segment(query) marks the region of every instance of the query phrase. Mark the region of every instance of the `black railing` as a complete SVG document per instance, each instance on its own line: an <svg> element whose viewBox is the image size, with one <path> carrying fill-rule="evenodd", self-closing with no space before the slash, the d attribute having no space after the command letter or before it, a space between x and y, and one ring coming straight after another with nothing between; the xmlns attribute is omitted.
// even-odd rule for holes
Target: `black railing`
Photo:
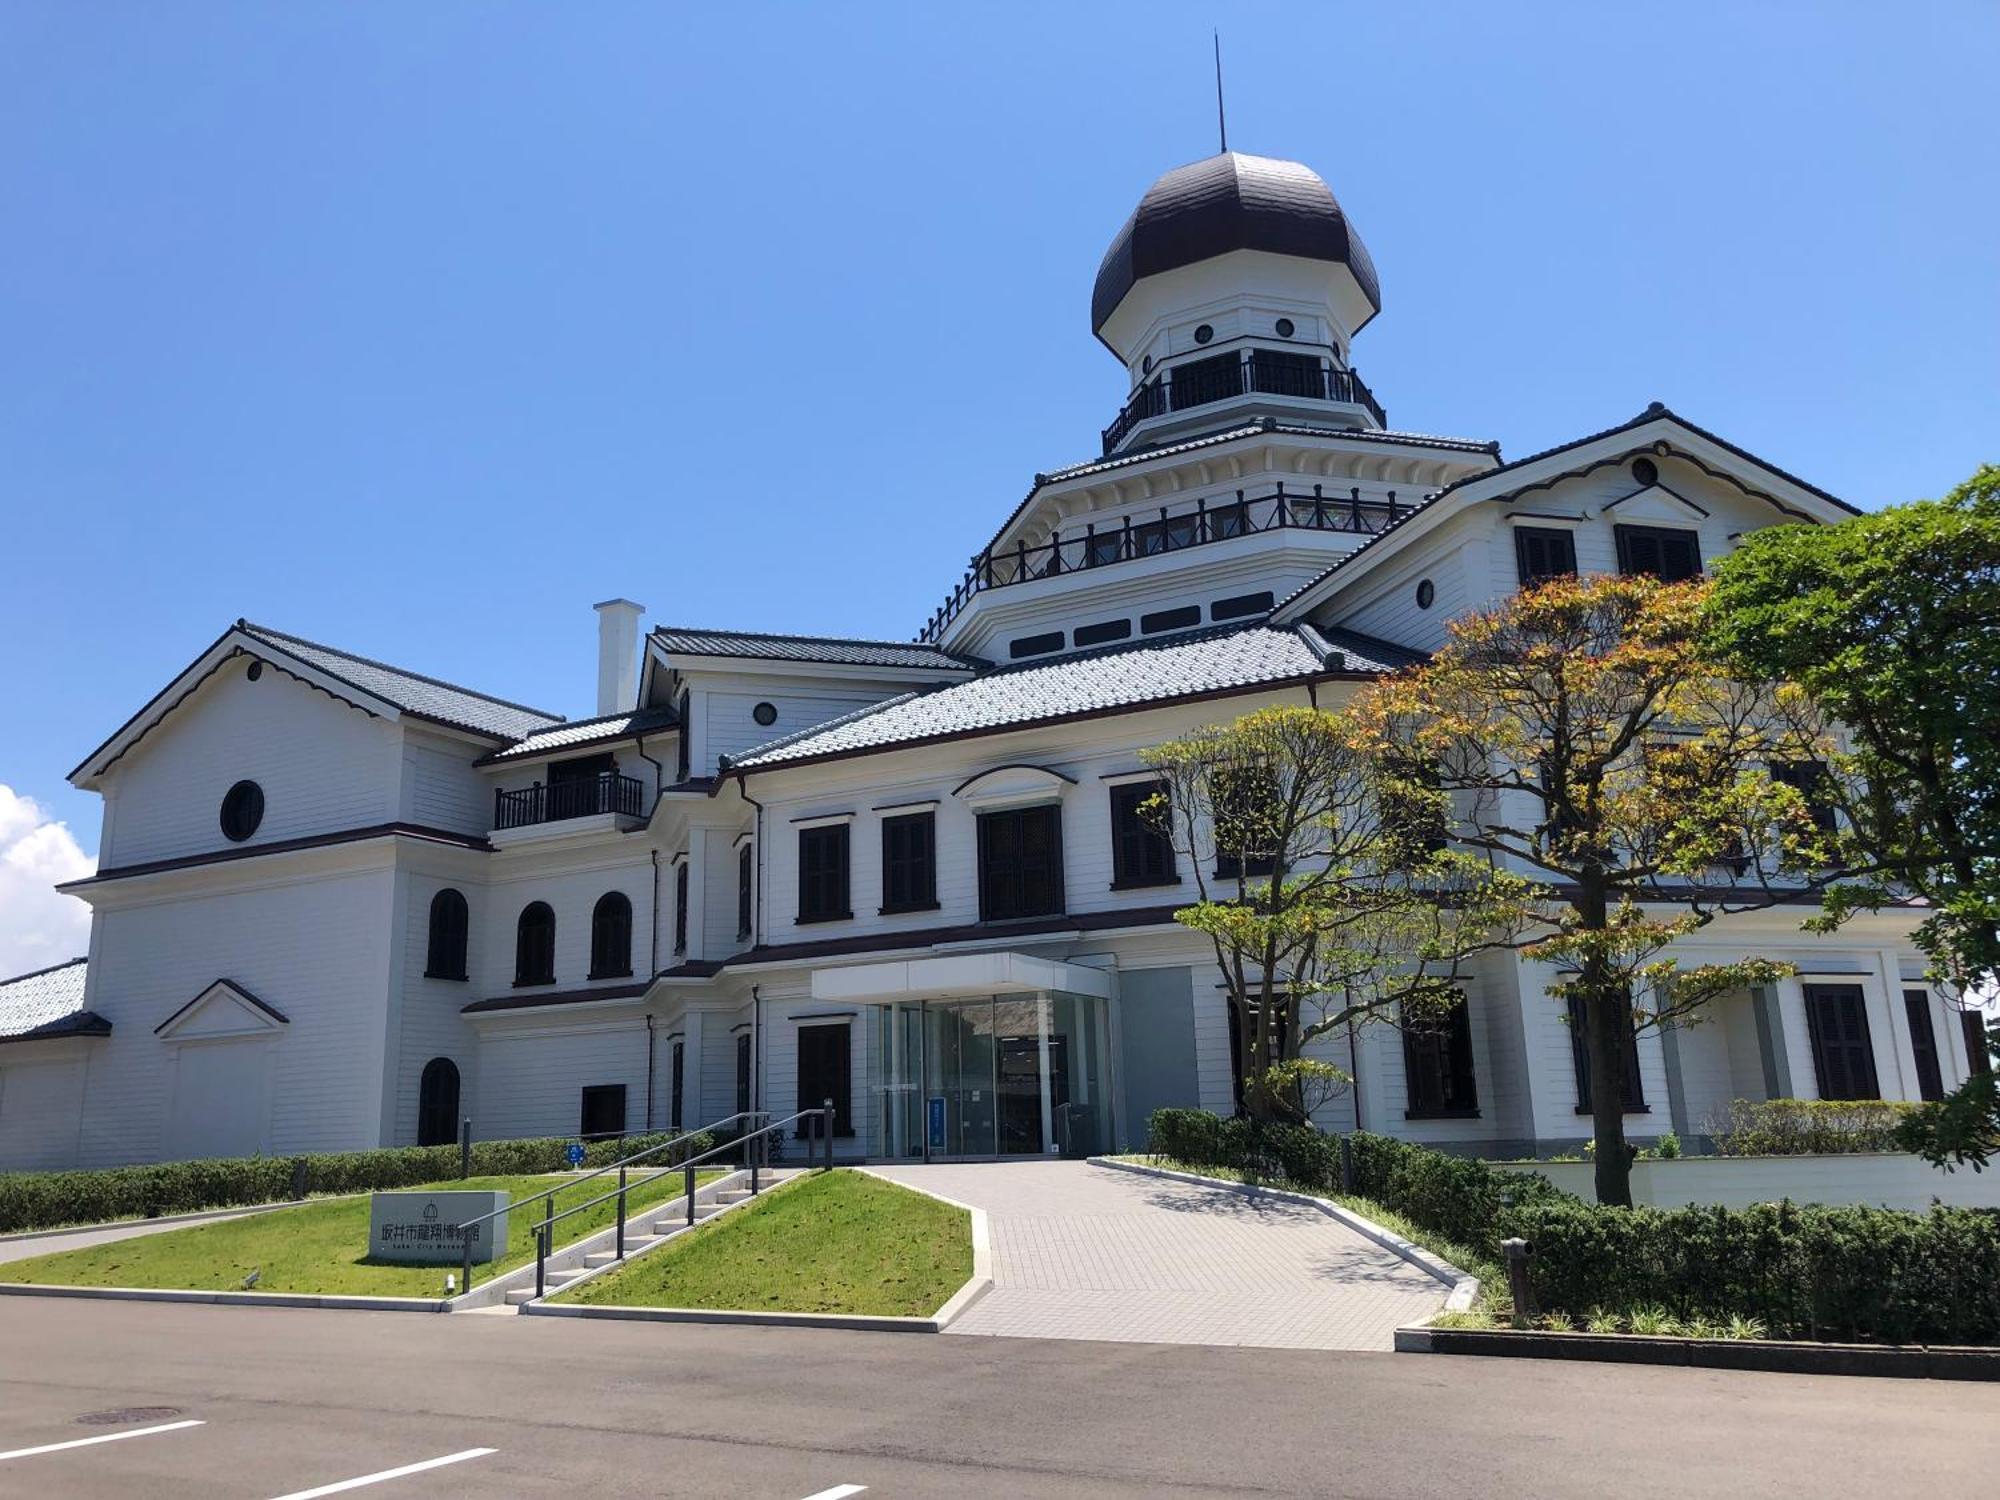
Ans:
<svg viewBox="0 0 2000 1500"><path fill-rule="evenodd" d="M1257 393L1362 405L1380 425L1387 426L1385 411L1355 371L1330 366L1315 357L1280 351L1252 349L1188 363L1162 372L1133 392L1118 416L1102 433L1103 453L1111 454L1138 423L1171 411L1176 412L1243 395Z"/></svg>
<svg viewBox="0 0 2000 1500"><path fill-rule="evenodd" d="M1224 501L1198 500L1194 509L1171 513L1164 506L1152 517L1123 516L1115 526L1087 523L1081 532L1054 532L1046 543L978 554L962 580L919 632L918 641L933 644L977 593L1274 530L1296 529L1374 535L1411 512L1412 504L1399 502L1393 490L1383 499L1363 499L1357 486L1345 498L1326 496L1319 484L1308 494L1287 490L1281 481L1272 493L1248 498L1240 490Z"/></svg>
<svg viewBox="0 0 2000 1500"><path fill-rule="evenodd" d="M643 816L643 783L637 778L613 772L605 772L589 777L538 784L516 791L496 790L495 829L503 830L608 813L637 817Z"/></svg>

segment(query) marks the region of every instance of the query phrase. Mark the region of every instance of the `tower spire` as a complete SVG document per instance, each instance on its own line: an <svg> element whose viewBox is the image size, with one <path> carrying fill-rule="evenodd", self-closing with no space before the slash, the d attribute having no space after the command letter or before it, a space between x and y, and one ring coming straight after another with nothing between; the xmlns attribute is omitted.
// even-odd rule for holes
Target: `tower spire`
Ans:
<svg viewBox="0 0 2000 1500"><path fill-rule="evenodd" d="M1220 149L1221 153L1227 153L1226 117L1224 109L1224 99L1222 70L1219 41L1219 28L1212 31L1214 47L1215 69Z"/></svg>

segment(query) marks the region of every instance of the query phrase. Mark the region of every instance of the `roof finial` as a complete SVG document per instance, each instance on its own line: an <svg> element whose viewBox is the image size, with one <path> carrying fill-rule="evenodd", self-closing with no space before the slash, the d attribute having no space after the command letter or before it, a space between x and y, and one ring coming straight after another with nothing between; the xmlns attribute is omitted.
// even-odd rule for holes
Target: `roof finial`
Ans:
<svg viewBox="0 0 2000 1500"><path fill-rule="evenodd" d="M1212 31L1214 47L1220 152L1226 154L1228 150L1227 141L1222 72L1222 67L1220 59L1219 28Z"/></svg>

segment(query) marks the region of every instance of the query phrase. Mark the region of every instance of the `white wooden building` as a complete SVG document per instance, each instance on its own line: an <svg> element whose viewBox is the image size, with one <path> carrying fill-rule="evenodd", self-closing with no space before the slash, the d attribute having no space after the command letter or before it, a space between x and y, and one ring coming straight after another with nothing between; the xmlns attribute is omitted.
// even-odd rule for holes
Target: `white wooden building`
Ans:
<svg viewBox="0 0 2000 1500"><path fill-rule="evenodd" d="M1235 1106L1227 1008L1209 947L1170 915L1193 896L1189 870L1133 823L1145 746L1271 702L1330 705L1439 644L1446 620L1552 571L1696 571L1758 526L1836 522L1850 507L1660 406L1548 452L1503 462L1497 444L1394 430L1352 362L1353 340L1380 308L1375 268L1324 182L1299 164L1229 152L1170 172L1150 189L1104 258L1093 294L1093 330L1125 367L1128 393L1095 460L1041 474L910 642L642 627L638 604L599 604L598 716L578 723L238 620L80 764L72 780L104 798L100 871L71 887L95 910L88 962L0 984L0 1168L441 1142L468 1116L478 1137L642 1131L835 1100L843 1153L874 1157L1076 1154L1140 1145L1155 1106ZM1686 955L1755 952L1795 960L1800 976L1720 1003L1709 1025L1639 1038L1626 1090L1633 1136L1698 1135L1731 1098L1936 1095L1967 1075L1969 1033L1946 998L1924 987L1907 912L1859 917L1831 939L1801 934L1798 906L1715 922ZM1534 964L1496 956L1480 967L1457 1039L1369 1027L1334 1055L1358 1080L1321 1118L1480 1153L1550 1152L1588 1133L1572 1033Z"/></svg>

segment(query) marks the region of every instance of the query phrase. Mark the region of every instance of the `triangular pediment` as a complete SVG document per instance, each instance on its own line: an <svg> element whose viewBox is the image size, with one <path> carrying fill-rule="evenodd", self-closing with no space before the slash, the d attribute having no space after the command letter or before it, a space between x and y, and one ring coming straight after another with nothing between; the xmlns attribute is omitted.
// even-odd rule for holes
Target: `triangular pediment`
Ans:
<svg viewBox="0 0 2000 1500"><path fill-rule="evenodd" d="M287 1017L231 979L217 979L156 1027L156 1034L166 1040L191 1041L273 1034L289 1024Z"/></svg>
<svg viewBox="0 0 2000 1500"><path fill-rule="evenodd" d="M1652 520L1685 525L1695 518L1705 518L1712 514L1709 510L1664 484L1656 483L1636 490L1604 505L1603 509L1608 514L1615 511L1620 522L1635 523Z"/></svg>

